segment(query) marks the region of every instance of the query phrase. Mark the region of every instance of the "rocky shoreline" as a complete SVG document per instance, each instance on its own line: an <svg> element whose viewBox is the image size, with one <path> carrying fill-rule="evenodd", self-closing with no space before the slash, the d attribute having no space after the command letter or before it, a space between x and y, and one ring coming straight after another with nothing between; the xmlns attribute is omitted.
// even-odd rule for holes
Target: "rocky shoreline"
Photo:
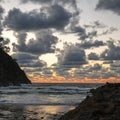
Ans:
<svg viewBox="0 0 120 120"><path fill-rule="evenodd" d="M79 104L75 109L70 111L64 115L60 117L60 119L58 120L120 120L120 83L116 83L112 84L111 83L107 83L107 84L96 89L93 89L90 91L91 95L86 97L86 99Z"/></svg>

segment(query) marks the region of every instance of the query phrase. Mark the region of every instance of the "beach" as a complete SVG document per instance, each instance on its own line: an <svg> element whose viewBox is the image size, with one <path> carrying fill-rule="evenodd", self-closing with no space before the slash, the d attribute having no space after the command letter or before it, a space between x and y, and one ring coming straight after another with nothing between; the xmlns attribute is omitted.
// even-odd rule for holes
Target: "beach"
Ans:
<svg viewBox="0 0 120 120"><path fill-rule="evenodd" d="M0 120L57 120L62 115L68 111L74 109L74 106L48 106L42 105L44 106L36 105L25 105L9 104L1 104L0 107Z"/></svg>
<svg viewBox="0 0 120 120"><path fill-rule="evenodd" d="M0 120L56 120L60 118L60 116L61 116L67 112L75 108L81 101L85 99L85 97L89 94L88 91L93 88L100 86L100 84L32 84L30 85L14 86L4 87L0 87Z"/></svg>

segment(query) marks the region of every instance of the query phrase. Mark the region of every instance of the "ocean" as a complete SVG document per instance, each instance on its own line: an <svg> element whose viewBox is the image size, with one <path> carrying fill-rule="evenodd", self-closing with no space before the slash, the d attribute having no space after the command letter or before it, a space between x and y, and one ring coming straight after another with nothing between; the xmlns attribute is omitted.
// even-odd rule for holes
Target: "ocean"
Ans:
<svg viewBox="0 0 120 120"><path fill-rule="evenodd" d="M0 104L6 104L23 106L24 104L26 111L30 109L31 109L39 115L35 116L34 114L34 118L39 120L42 115L41 113L44 113L43 120L52 120L56 118L56 119L61 115L77 106L89 93L90 95L89 90L95 88L96 88L102 85L103 84L33 84L31 85L14 86L4 87L0 87ZM29 116L27 115L29 118L30 116L29 114Z"/></svg>

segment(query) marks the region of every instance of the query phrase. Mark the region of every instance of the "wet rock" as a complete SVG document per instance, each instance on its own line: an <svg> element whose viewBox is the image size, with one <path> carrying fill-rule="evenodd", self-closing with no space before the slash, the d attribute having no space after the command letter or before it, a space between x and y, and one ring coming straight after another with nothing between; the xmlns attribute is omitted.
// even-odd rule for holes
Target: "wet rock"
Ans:
<svg viewBox="0 0 120 120"><path fill-rule="evenodd" d="M89 91L93 94L91 96L87 97L86 98L86 99L79 104L80 105L73 110L69 112L62 116L61 116L59 120L120 120L120 89L120 83L113 84L107 83L107 84L96 89L93 89Z"/></svg>

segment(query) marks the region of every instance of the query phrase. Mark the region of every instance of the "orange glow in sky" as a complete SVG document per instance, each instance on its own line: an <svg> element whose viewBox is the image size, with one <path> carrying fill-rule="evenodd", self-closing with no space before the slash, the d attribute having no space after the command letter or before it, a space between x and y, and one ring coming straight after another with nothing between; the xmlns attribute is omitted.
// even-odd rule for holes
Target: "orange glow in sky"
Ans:
<svg viewBox="0 0 120 120"><path fill-rule="evenodd" d="M29 79L33 82L31 83L106 83L107 82L116 83L120 82L120 78L115 78L113 77L106 79L101 78L97 79L83 78L85 79L73 78L65 78L60 76L56 76L47 78L44 77L36 78L30 75L28 75Z"/></svg>

